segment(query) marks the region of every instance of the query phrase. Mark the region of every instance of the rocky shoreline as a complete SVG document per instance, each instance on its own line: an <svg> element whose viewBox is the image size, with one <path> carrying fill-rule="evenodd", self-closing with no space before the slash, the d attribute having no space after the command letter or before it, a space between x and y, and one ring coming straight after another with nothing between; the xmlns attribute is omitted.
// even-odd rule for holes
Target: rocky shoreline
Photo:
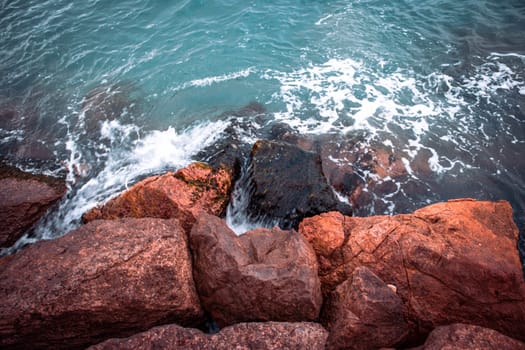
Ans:
<svg viewBox="0 0 525 350"><path fill-rule="evenodd" d="M351 182L337 169L309 152L304 141L299 148L283 141L259 141L252 151L255 190L249 210L255 215L261 210L282 227L254 229L237 237L223 219L236 178L235 166L222 159L219 164L194 163L185 168L142 180L117 197L83 215L83 226L58 239L38 242L0 259L0 347L8 349L32 348L74 349L151 349L163 348L198 349L367 349L396 348L439 349L525 349L525 286L517 246L518 232L509 203L459 199L430 205L410 213L393 216L351 217L351 208L340 203L326 187L325 173L342 186ZM0 212L7 227L17 227L5 242L13 242L64 193L59 191L41 207L41 197L25 196L38 186L20 181L38 181L15 174L0 178L6 197ZM369 162L386 177L396 174L396 160L384 160L376 155ZM271 157L281 162L293 162L295 173L281 174ZM347 194L357 202L360 194L355 191ZM20 207L43 209L22 211ZM282 194L283 187L291 190Z"/></svg>

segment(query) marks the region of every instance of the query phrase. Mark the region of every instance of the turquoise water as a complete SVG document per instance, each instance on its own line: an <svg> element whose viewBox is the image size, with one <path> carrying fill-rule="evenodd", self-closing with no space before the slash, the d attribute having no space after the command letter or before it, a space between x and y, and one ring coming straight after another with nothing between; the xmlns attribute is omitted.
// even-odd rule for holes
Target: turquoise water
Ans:
<svg viewBox="0 0 525 350"><path fill-rule="evenodd" d="M460 196L511 200L520 226L525 227L525 30L525 4L522 0L494 1L463 1L441 0L417 1L151 1L18 1L0 0L0 67L1 155L13 164L36 172L67 173L70 190L66 199L33 234L33 239L55 237L78 225L82 212L118 193L138 178L167 169L180 168L193 160L201 149L220 140L230 122L231 113L254 101L265 107L268 120L284 122L304 134L336 133L350 139L360 135L371 144L384 144L404 159L409 175L395 183L392 193L377 195L358 215L405 212L432 202ZM422 153L429 154L427 162L432 174L424 177L412 170L411 163ZM90 120L100 104L107 102L102 108L102 125ZM244 136L249 143L259 135L247 129Z"/></svg>

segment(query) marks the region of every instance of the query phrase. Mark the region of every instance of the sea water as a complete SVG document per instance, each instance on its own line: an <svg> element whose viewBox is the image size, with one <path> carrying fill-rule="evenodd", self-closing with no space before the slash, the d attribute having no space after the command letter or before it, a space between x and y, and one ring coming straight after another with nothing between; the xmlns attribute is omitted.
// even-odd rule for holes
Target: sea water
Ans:
<svg viewBox="0 0 525 350"><path fill-rule="evenodd" d="M265 107L267 122L283 122L301 134L316 135L331 133L350 140L359 136L365 143L385 145L402 158L408 175L388 192L357 211L357 215L392 214L411 211L429 203L459 197L510 201L522 233L525 229L525 4L524 0L467 0L253 1L228 0L200 1L124 0L120 1L0 0L0 113L0 151L3 158L20 168L34 172L67 176L68 195L34 230L17 244L60 236L79 225L82 213L114 196L144 176L177 169L195 160L199 151L223 138L235 111L254 101ZM424 153L432 174L423 177L411 168L412 161ZM93 110L106 103L100 125L91 121ZM243 134L249 143L258 137L247 128ZM234 116L246 119L242 125L252 122L249 116Z"/></svg>

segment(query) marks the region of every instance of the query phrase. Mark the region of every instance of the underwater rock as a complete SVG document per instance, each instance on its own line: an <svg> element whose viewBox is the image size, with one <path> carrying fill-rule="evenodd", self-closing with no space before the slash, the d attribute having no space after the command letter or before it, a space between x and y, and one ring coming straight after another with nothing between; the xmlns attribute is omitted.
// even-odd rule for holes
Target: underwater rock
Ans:
<svg viewBox="0 0 525 350"><path fill-rule="evenodd" d="M118 120L124 123L131 122L130 118L134 115L133 110L137 105L129 98L133 87L131 84L114 84L112 85L103 85L95 88L88 92L82 102L81 109L81 113L83 125L86 131L87 135L92 135L100 130L103 121L107 121Z"/></svg>
<svg viewBox="0 0 525 350"><path fill-rule="evenodd" d="M329 332L327 349L376 349L393 346L400 342L409 333L408 325L404 319L403 304L399 296L371 271L365 267L359 267L354 270L351 278L340 284L327 298L321 317L321 322Z"/></svg>
<svg viewBox="0 0 525 350"><path fill-rule="evenodd" d="M324 350L327 336L327 332L320 324L303 322L297 323L268 322L264 323L242 323L227 327L216 334L205 334L196 329L185 328L175 325L160 326L125 339L112 339L88 348L89 350L164 349L178 349L182 350L207 349L227 350L234 349L261 349L268 350L297 349Z"/></svg>
<svg viewBox="0 0 525 350"><path fill-rule="evenodd" d="M282 142L264 141L257 141L253 147L251 155L251 178L254 188L248 209L249 215L253 217L278 222L280 227L284 229L296 228L303 218L334 210L350 215L352 210L348 205L338 201L332 189L323 174L320 157L314 153L305 151L296 146Z"/></svg>
<svg viewBox="0 0 525 350"><path fill-rule="evenodd" d="M229 200L229 196L232 188L232 175L230 170L224 168L214 169L205 163L194 163L174 173L167 173L163 175L150 177L139 182L123 193L100 207L94 208L83 215L83 221L88 222L99 219L112 219L128 217L178 218L186 230L190 229L199 212L203 211L215 215L221 215L225 210Z"/></svg>
<svg viewBox="0 0 525 350"><path fill-rule="evenodd" d="M438 327L430 333L424 345L411 350L442 350L446 349L463 350L481 349L488 350L525 350L525 344L517 340L508 337L494 330L473 325L461 324L453 324L451 325Z"/></svg>
<svg viewBox="0 0 525 350"><path fill-rule="evenodd" d="M386 283L395 286L404 303L405 316L411 325L412 339L423 336L439 325L461 322L483 326L521 340L525 339L525 285L516 246L518 231L512 217L512 208L507 201L489 202L462 199L431 205L418 210L413 213L393 216L375 216L366 218L348 217L338 213L329 213L306 219L301 223L299 231L313 246L318 256L320 268L320 279L325 293L336 288L340 283L349 278L357 267L366 266Z"/></svg>
<svg viewBox="0 0 525 350"><path fill-rule="evenodd" d="M22 123L21 123L18 109L15 104L11 102L7 102L0 100L0 128L7 130L14 130L20 128Z"/></svg>
<svg viewBox="0 0 525 350"><path fill-rule="evenodd" d="M56 203L66 192L65 180L43 175L36 175L20 171L16 168L0 164L0 221L2 224L2 229L0 232L0 247L7 247L11 245L38 221L52 205Z"/></svg>
<svg viewBox="0 0 525 350"><path fill-rule="evenodd" d="M203 305L220 327L240 322L251 321L280 321L293 322L314 320L318 317L322 301L316 256L310 244L295 231L284 231L277 228L271 229L255 229L237 237L223 220L202 212L190 233L190 245L193 257L195 283Z"/></svg>
<svg viewBox="0 0 525 350"><path fill-rule="evenodd" d="M186 234L177 220L147 219L123 219L112 221L96 221L83 226L58 239L33 244L14 254L0 259L0 348L54 348L82 348L112 337L125 337L161 324L174 322L181 325L194 326L203 321L203 312L193 283L191 259L188 249Z"/></svg>

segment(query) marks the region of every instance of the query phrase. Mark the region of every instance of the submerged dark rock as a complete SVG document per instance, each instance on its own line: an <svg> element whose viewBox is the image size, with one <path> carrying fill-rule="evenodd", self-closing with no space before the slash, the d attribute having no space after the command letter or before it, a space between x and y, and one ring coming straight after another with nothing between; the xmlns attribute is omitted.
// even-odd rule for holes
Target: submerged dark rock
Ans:
<svg viewBox="0 0 525 350"><path fill-rule="evenodd" d="M277 222L282 229L296 228L303 218L334 210L348 215L352 214L350 206L339 201L324 176L320 157L316 154L284 142L258 141L253 147L251 155L251 178L254 189L248 209L250 216Z"/></svg>
<svg viewBox="0 0 525 350"><path fill-rule="evenodd" d="M224 113L221 117L228 119L229 125L224 132L224 136L217 142L207 147L197 155L197 159L207 163L216 168L223 167L231 168L236 170L237 178L239 174L241 165L243 164L244 160L248 158L251 150L252 144L246 140L258 135L264 135L264 128L260 127L266 123L266 110L264 106L257 102L252 102L247 105L237 110Z"/></svg>
<svg viewBox="0 0 525 350"><path fill-rule="evenodd" d="M11 245L36 223L46 212L55 203L66 193L66 185L64 179L61 179L43 175L36 175L24 172L16 168L0 164L0 221L2 228L0 231L0 247L7 247Z"/></svg>
<svg viewBox="0 0 525 350"><path fill-rule="evenodd" d="M132 84L119 83L121 84L103 85L99 86L88 92L82 102L82 118L79 123L85 128L88 136L100 131L100 127L104 121L118 120L122 123L129 123L134 115L133 111L137 108L137 104L132 100L131 95L133 88Z"/></svg>

